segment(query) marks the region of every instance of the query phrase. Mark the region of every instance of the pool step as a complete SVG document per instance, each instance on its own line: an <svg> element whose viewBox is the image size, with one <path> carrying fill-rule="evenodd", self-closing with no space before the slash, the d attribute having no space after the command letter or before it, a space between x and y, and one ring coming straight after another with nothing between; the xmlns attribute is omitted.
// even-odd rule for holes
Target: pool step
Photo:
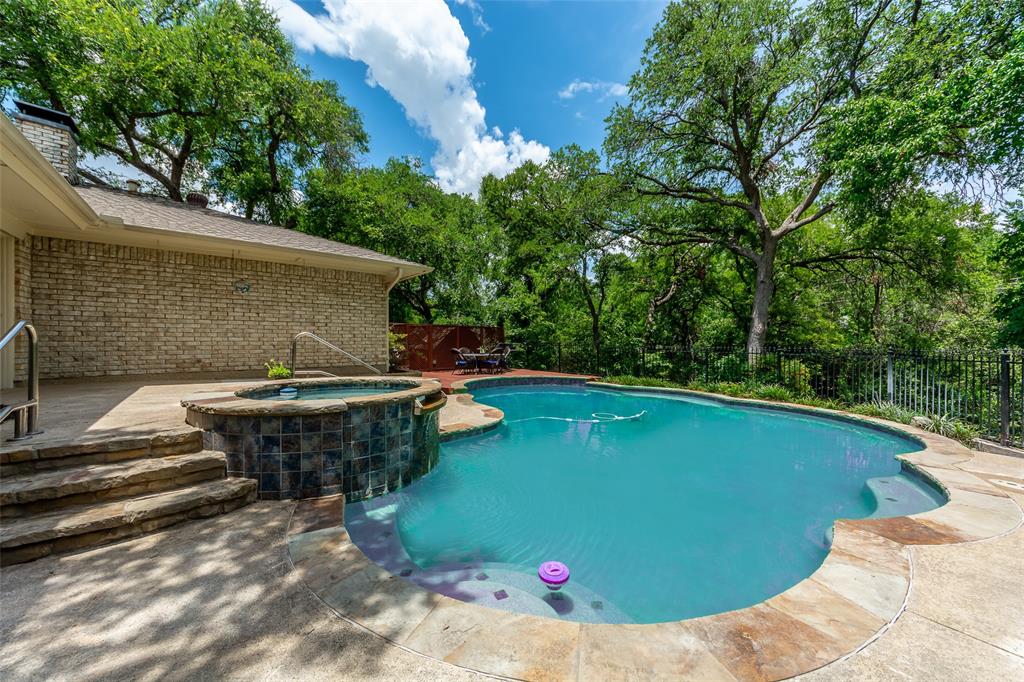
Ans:
<svg viewBox="0 0 1024 682"><path fill-rule="evenodd" d="M876 505L875 511L866 518L885 518L912 515L933 508L936 504L935 498L922 488L923 484L901 475L871 478L865 482L865 494L869 499L873 499Z"/></svg>
<svg viewBox="0 0 1024 682"><path fill-rule="evenodd" d="M184 428L178 431L140 437L126 436L71 443L20 447L8 445L0 449L0 477L14 476L47 469L119 462L136 459L153 458L202 451L202 431L198 429Z"/></svg>
<svg viewBox="0 0 1024 682"><path fill-rule="evenodd" d="M226 467L225 454L213 451L201 451L191 453L105 464L89 464L77 467L50 469L0 479L0 518L11 518L73 506L107 501L120 498L146 494L194 484L202 481L224 477Z"/></svg>
<svg viewBox="0 0 1024 682"><path fill-rule="evenodd" d="M255 480L236 478L223 478L150 495L65 509L3 521L0 527L0 565L5 566L30 561L48 555L98 546L152 532L189 519L203 518L228 512L255 501L257 485Z"/></svg>

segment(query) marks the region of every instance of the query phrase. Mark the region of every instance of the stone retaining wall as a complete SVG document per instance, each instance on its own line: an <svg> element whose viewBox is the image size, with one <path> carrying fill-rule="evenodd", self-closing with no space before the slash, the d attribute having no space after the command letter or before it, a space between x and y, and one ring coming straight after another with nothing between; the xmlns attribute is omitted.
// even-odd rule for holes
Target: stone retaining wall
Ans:
<svg viewBox="0 0 1024 682"><path fill-rule="evenodd" d="M292 499L344 494L347 501L361 500L397 490L429 472L437 464L439 456L438 410L414 414L415 398L402 401L350 407L345 411L298 415L247 415L188 413L189 424L204 429L204 447L226 453L228 475L256 479L259 483L259 499Z"/></svg>

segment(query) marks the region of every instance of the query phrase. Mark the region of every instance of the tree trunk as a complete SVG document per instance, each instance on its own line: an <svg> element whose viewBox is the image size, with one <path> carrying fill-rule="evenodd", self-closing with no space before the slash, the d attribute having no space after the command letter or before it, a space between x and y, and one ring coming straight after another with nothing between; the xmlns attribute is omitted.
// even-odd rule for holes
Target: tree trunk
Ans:
<svg viewBox="0 0 1024 682"><path fill-rule="evenodd" d="M764 241L762 253L756 259L757 271L753 303L750 319L750 326L747 342L747 354L752 358L763 351L767 334L769 317L769 309L774 292L774 266L777 253L779 239L775 237L769 237Z"/></svg>

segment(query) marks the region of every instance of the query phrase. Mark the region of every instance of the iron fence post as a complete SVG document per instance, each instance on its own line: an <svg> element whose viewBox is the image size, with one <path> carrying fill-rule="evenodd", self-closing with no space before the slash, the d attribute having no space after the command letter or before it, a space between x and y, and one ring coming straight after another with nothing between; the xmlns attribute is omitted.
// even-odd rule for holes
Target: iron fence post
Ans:
<svg viewBox="0 0 1024 682"><path fill-rule="evenodd" d="M558 372L561 373L563 372L562 365L562 347L559 339L557 342L557 362Z"/></svg>
<svg viewBox="0 0 1024 682"><path fill-rule="evenodd" d="M894 401L895 388L894 381L894 348L889 345L887 356L887 399L890 403Z"/></svg>
<svg viewBox="0 0 1024 682"><path fill-rule="evenodd" d="M1010 424L1010 358L1009 351L1005 349L1000 353L999 395L1000 417L1000 441L1002 445L1009 446Z"/></svg>

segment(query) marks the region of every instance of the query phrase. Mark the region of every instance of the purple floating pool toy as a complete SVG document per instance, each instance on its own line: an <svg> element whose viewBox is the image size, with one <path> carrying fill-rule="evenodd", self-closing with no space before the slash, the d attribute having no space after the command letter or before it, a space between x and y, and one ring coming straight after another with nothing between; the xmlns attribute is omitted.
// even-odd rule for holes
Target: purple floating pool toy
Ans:
<svg viewBox="0 0 1024 682"><path fill-rule="evenodd" d="M538 570L538 576L545 584L549 589L555 591L560 589L569 580L570 574L568 567L563 563L555 561L549 561L541 564Z"/></svg>

